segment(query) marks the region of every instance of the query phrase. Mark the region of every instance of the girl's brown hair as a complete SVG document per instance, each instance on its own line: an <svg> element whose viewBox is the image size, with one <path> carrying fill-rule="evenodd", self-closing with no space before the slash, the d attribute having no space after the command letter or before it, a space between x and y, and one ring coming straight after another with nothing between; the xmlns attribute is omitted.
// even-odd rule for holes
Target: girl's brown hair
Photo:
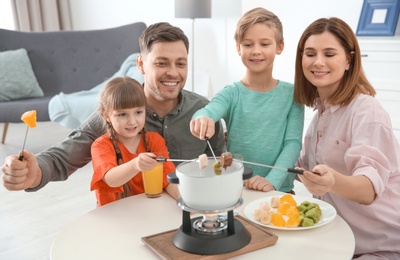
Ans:
<svg viewBox="0 0 400 260"><path fill-rule="evenodd" d="M297 49L295 67L294 94L294 99L297 103L312 107L316 105L316 100L319 96L316 87L307 80L303 72L302 63L304 48L305 43L310 36L320 34L324 32L329 32L333 34L345 50L346 56L349 62L349 70L345 72L339 84L338 88L327 101L331 104L341 104L346 105L350 103L357 95L362 93L373 96L377 93L365 76L362 68L360 48L356 37L350 26L341 19L333 17L334 18L322 18L315 21L306 28L301 37L298 44Z"/></svg>
<svg viewBox="0 0 400 260"><path fill-rule="evenodd" d="M126 109L138 107L146 107L146 99L143 88L139 82L132 78L124 76L125 77L116 77L107 82L101 91L99 111L103 118L106 119L110 113L114 110ZM117 138L113 127L111 123L104 120L111 140L113 143L116 154L116 158L118 165L123 164L122 156L119 148L116 142ZM123 185L123 193L119 193L119 198L129 197L132 193L129 182ZM150 152L148 145L145 128L143 128L142 133L147 152Z"/></svg>

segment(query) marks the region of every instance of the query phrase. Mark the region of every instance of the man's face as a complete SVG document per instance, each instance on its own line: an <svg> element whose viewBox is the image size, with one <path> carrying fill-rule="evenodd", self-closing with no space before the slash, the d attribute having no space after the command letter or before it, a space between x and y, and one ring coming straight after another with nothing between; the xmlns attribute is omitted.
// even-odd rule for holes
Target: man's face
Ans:
<svg viewBox="0 0 400 260"><path fill-rule="evenodd" d="M188 58L186 49L183 41L179 41L175 42L161 42L153 44L151 51L146 54L143 54L138 57L137 63L139 69L144 76L145 82L144 89L147 98L151 97L150 96L160 101L175 100L178 96L180 91L184 86L187 78L188 66L187 68Z"/></svg>

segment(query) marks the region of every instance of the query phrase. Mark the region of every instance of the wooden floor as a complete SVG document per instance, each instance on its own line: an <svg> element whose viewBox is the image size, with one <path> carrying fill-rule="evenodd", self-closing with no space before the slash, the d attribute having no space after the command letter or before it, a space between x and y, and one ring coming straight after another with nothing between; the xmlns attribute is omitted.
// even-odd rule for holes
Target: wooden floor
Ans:
<svg viewBox="0 0 400 260"><path fill-rule="evenodd" d="M5 189L1 182L0 189L0 260L23 260L48 259L51 246L58 233L70 223L96 207L95 195L90 191L89 186L92 172L90 163L87 166L77 171L67 181L59 182L52 182L39 191L28 193L24 191L12 192ZM38 123L36 128L29 129L26 149L35 153L39 152L64 139L71 131L49 121L44 123ZM16 154L21 150L26 128L26 124L10 124L5 145L0 145L0 165L4 164L4 159L7 155ZM309 196L303 185L295 181L295 188L296 194ZM0 124L1 132L4 124Z"/></svg>
<svg viewBox="0 0 400 260"><path fill-rule="evenodd" d="M51 246L59 231L76 219L97 206L94 194L90 191L89 187L91 176L91 165L89 164L72 175L66 182L52 182L39 191L28 193L24 191L12 192L5 189L1 183L0 188L0 260L21 260L48 259ZM70 131L57 124L50 122L38 123L36 128L29 129L26 149L36 153L64 139ZM26 124L10 124L5 144L0 144L0 165L4 164L4 158L8 155L17 153L21 150L26 128ZM2 134L3 124L0 124L0 131Z"/></svg>

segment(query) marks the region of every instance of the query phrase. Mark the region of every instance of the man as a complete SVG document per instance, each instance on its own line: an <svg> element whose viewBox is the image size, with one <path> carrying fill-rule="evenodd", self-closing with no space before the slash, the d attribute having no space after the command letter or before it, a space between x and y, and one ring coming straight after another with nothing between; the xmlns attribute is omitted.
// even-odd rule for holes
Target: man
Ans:
<svg viewBox="0 0 400 260"><path fill-rule="evenodd" d="M164 137L170 154L170 158L189 159L197 158L200 154L205 153L210 156L212 155L207 143L193 136L190 131L189 126L192 115L199 109L203 107L209 102L206 98L183 89L187 78L187 71L189 42L182 30L167 23L157 23L148 27L142 34L139 40L141 53L137 58L137 65L139 70L144 76L144 90L147 100L146 130L157 132ZM7 157L2 167L3 177L3 185L9 190L18 190L35 191L40 189L51 181L66 180L71 174L91 161L90 147L95 139L106 132L103 122L99 114L95 112L80 126L70 134L66 140L36 155L24 150L24 161L19 161L16 155ZM216 135L209 140L216 154L221 154L225 148L222 124L216 123Z"/></svg>

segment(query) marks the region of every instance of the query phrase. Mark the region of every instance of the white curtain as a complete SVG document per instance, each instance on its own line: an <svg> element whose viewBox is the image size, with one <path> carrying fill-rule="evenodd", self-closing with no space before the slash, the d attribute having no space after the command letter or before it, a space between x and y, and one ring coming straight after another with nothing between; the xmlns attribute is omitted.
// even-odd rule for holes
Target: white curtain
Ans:
<svg viewBox="0 0 400 260"><path fill-rule="evenodd" d="M72 25L70 13L69 0L11 0L14 16L16 30L23 31L42 32L49 31L72 30Z"/></svg>

